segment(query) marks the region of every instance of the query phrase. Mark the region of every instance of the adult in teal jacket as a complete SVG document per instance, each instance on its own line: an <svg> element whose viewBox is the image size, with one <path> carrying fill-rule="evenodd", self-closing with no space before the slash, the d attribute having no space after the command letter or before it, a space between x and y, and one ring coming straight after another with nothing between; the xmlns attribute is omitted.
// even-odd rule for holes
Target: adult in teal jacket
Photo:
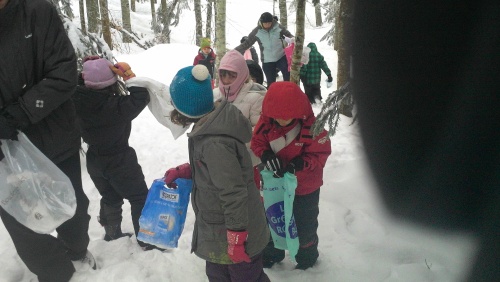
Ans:
<svg viewBox="0 0 500 282"><path fill-rule="evenodd" d="M289 81L290 75L284 49L285 45L283 41L284 37L293 37L293 35L284 27L277 22L270 13L266 12L260 16L257 27L252 30L247 39L234 49L242 53L242 54L257 41L261 51L261 60L264 73L266 77L268 87L274 82L276 81L276 69L278 69L282 72L284 81Z"/></svg>

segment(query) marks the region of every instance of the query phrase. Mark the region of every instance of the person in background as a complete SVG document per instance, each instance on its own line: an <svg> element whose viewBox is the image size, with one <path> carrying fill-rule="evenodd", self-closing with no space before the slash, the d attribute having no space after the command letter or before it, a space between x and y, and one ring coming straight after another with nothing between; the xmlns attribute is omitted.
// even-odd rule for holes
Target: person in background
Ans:
<svg viewBox="0 0 500 282"><path fill-rule="evenodd" d="M318 248L319 239L317 234L318 224L320 188L323 184L323 170L327 160L331 153L331 143L326 131L322 131L317 137L313 138L310 131L312 124L316 121L311 105L307 100L306 96L296 84L291 82L276 82L269 88L263 101L262 114L259 121L255 127L251 142L251 148L256 156L260 157L262 162L269 170L273 171L276 177L282 177L286 171L293 174L297 177L297 185L293 207L293 213L296 223L300 246L295 258L297 262L296 269L304 270L314 266L319 255ZM286 252L275 248L271 239L264 252L264 267L271 268L274 264L283 260Z"/></svg>
<svg viewBox="0 0 500 282"><path fill-rule="evenodd" d="M135 150L129 146L128 140L131 132L132 122L148 104L150 99L147 89L142 87L129 87L130 96L120 90L125 88L122 82L118 79L117 74L126 81L136 76L127 63L121 62L113 66L111 62L98 56L91 56L83 59L83 68L80 76L81 80L76 92L73 96L78 116L78 122L84 142L88 144L88 149L86 154L87 170L94 184L101 196L98 220L105 230L104 241L110 241L126 236L130 237L132 233L123 233L121 228L123 199L127 199L131 207L131 214L135 235L139 232L139 219L147 197L148 190L142 170L139 164ZM154 247L138 240L138 244L146 250Z"/></svg>
<svg viewBox="0 0 500 282"><path fill-rule="evenodd" d="M194 59L193 66L195 66L199 64L204 65L209 71L209 73L211 77L211 84L213 89L215 85L215 79L214 75L215 63L216 55L211 47L211 40L208 38L202 38L200 41L200 48L197 55Z"/></svg>
<svg viewBox="0 0 500 282"><path fill-rule="evenodd" d="M258 64L259 62L259 58L254 46L252 46L248 49L244 51L243 56L245 59L246 60L252 60ZM241 44L249 38L247 36L243 36L240 41Z"/></svg>
<svg viewBox="0 0 500 282"><path fill-rule="evenodd" d="M321 84L321 70L327 75L327 82L332 82L333 79L331 75L331 72L323 56L319 52L315 43L311 42L306 46L310 48L309 59L308 63L303 65L300 70L300 79L303 85L305 94L306 94L311 104L315 103L317 98L320 102L322 100L321 89L320 82Z"/></svg>
<svg viewBox="0 0 500 282"><path fill-rule="evenodd" d="M356 105L360 131L368 161L384 204L393 215L404 222L414 222L424 228L431 228L452 234L462 232L473 236L477 244L477 252L462 281L497 281L500 276L500 137L499 133L500 125L499 95L500 91L500 57L498 52L500 28L498 17L500 9L500 1L442 1L432 2L414 1L357 1L354 7L352 56L353 74L351 88Z"/></svg>
<svg viewBox="0 0 500 282"><path fill-rule="evenodd" d="M25 227L0 207L0 217L13 242L19 256L31 272L37 276L39 281L69 281L76 270L81 271L96 267L94 257L88 250L89 239L88 232L90 217L88 213L89 201L82 187L81 171L79 150L82 141L76 123L76 114L71 97L77 85L77 63L74 49L55 8L51 3L44 0L0 0L0 139L16 139L18 131L23 132L36 147L53 162L70 180L74 189L77 203L75 215L57 228L57 238L48 234L39 234Z"/></svg>
<svg viewBox="0 0 500 282"><path fill-rule="evenodd" d="M258 24L250 33L245 41L234 49L238 51L242 54L257 41L261 51L261 55L262 67L266 77L268 87L276 81L276 69L278 69L282 72L284 81L288 81L290 79L290 75L286 58L284 51L284 46L283 41L284 37L293 37L293 35L284 27L274 20L272 15L268 12L264 12L259 19Z"/></svg>
<svg viewBox="0 0 500 282"><path fill-rule="evenodd" d="M225 98L214 103L213 93L210 84L208 72L202 65L180 69L170 85L172 104L176 109L169 114L173 122L184 126L194 123L192 131L187 134L189 147L189 163L166 170L165 181L169 186L177 178L193 178L191 201L195 215L195 219L191 251L206 261L206 272L209 281L215 282L224 281L255 281L264 282L271 281L263 271L262 252L266 245L270 235L258 190L254 186L252 164L246 144L250 141L252 132L249 120Z"/></svg>

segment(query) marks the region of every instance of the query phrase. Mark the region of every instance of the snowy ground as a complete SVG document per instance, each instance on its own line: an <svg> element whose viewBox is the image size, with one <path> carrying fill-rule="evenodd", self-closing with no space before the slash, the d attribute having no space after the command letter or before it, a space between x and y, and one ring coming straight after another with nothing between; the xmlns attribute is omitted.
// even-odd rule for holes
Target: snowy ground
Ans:
<svg viewBox="0 0 500 282"><path fill-rule="evenodd" d="M351 125L351 119L343 117L338 132L332 139L332 153L325 167L324 185L321 190L319 223L320 257L317 266L306 271L294 270L294 265L287 259L266 272L273 281L402 281L406 282L439 281L461 281L474 257L474 244L472 239L460 234L443 234L423 229L401 222L394 222L386 214L368 170L357 125ZM155 251L144 252L138 246L134 237L108 242L102 240L104 231L97 221L100 197L85 169L85 158L81 158L84 188L91 202L89 213L92 217L89 232L91 239L89 248L99 263L99 270L75 274L72 281L187 281L207 281L204 270L205 262L189 252L194 219L193 211L189 208L184 231L177 248L163 252ZM193 10L184 12L179 26L172 31L172 44L156 46L146 51L131 45L114 54L118 60L128 62L137 75L152 78L168 85L178 69L191 64L198 49L194 44ZM148 186L155 179L163 176L165 170L188 160L186 135L174 140L169 130L158 123L146 108L134 121L130 143L136 149ZM228 48L235 47L243 35L247 35L255 25L261 13L267 11L272 12L272 0L262 0L246 1L244 7L239 0L227 0L227 36ZM0 282L36 281L36 277L28 270L17 255L9 236L4 227L0 224ZM318 45L318 49L325 57L332 72L336 72L336 54L332 47L318 40L330 29L330 24L317 28L307 24L305 43L313 41ZM132 29L145 34L149 33L150 12L149 3L137 3L137 12L132 14ZM123 229L129 232L133 230L129 214L131 206L125 203ZM109 0L110 9L119 19L119 0ZM314 23L312 7L308 4L307 11L309 23ZM289 30L294 33L294 13L289 15ZM324 81L322 87L324 97L337 86L327 89ZM77 13L78 2L74 0L73 9ZM315 104L314 109L317 114L321 107Z"/></svg>

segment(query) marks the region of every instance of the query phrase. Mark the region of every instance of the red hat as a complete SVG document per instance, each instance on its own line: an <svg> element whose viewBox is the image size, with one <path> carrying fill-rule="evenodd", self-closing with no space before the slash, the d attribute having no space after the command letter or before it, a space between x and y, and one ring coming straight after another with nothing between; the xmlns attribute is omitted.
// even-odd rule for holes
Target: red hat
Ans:
<svg viewBox="0 0 500 282"><path fill-rule="evenodd" d="M307 97L297 84L286 81L282 81L278 82L274 82L269 88L264 98L262 108L262 115L275 119L282 119L286 120L291 119L301 119L305 120L314 114L310 103Z"/></svg>

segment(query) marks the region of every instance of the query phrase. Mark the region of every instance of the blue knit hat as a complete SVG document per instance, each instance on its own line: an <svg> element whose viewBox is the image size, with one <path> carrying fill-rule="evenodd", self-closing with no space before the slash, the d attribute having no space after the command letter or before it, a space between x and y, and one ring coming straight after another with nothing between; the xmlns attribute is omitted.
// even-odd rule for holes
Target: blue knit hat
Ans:
<svg viewBox="0 0 500 282"><path fill-rule="evenodd" d="M211 85L211 78L207 68L203 65L196 65L183 68L178 71L170 86L170 94L174 108L184 115L191 118L199 118L210 112L214 107L213 93Z"/></svg>

